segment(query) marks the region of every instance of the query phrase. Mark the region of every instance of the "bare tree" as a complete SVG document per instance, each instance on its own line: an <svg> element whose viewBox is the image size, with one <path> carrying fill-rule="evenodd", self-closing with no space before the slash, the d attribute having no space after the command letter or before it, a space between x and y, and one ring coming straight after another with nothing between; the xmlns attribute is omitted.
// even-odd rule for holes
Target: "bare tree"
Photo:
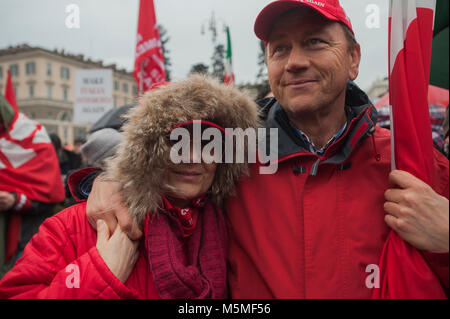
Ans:
<svg viewBox="0 0 450 319"><path fill-rule="evenodd" d="M208 66L203 63L199 63L192 66L191 69L189 73L191 74L195 73L204 74L208 74L209 66Z"/></svg>
<svg viewBox="0 0 450 319"><path fill-rule="evenodd" d="M168 50L168 45L167 45L170 40L170 38L167 33L167 30L163 25L159 24L158 26L159 30L162 47L162 51L163 53L166 78L167 81L171 81L171 67L172 65L171 60L169 56L170 52L170 50Z"/></svg>

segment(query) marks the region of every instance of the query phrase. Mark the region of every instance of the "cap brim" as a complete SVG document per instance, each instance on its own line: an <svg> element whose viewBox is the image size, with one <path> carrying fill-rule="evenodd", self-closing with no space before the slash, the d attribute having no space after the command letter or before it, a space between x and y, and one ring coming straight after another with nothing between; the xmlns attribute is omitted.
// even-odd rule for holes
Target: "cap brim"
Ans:
<svg viewBox="0 0 450 319"><path fill-rule="evenodd" d="M265 7L259 14L255 21L254 30L255 33L258 38L266 42L267 42L273 25L279 16L291 9L297 8L303 6L309 7L313 9L324 16L328 19L337 21L338 19L334 16L323 10L311 4L294 0L287 0L283 1L279 1L273 2Z"/></svg>

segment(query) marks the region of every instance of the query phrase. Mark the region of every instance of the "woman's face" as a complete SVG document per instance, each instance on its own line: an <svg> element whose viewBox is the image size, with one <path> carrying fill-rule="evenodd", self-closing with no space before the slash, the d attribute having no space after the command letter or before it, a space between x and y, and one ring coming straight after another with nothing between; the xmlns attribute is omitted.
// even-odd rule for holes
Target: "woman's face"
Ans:
<svg viewBox="0 0 450 319"><path fill-rule="evenodd" d="M170 186L175 189L175 193L169 194L168 195L173 203L180 208L184 208L190 205L191 201L206 194L212 185L217 167L217 160L215 156L214 148L204 155L203 148L208 141L201 141L201 148L197 149L194 145L194 140L190 138L190 143L189 163L183 163L177 164L173 163L171 159L168 160L168 167L166 175L166 183ZM184 127L189 130L192 137L192 126L188 126ZM207 161L213 163L205 163L204 159ZM175 143L173 140L171 143Z"/></svg>
<svg viewBox="0 0 450 319"><path fill-rule="evenodd" d="M176 193L168 195L173 199L175 205L180 208L184 208L189 205L192 200L207 193L213 182L216 170L217 164L213 163L209 164L205 163L174 164L170 161L169 162L166 178L168 184L176 189Z"/></svg>

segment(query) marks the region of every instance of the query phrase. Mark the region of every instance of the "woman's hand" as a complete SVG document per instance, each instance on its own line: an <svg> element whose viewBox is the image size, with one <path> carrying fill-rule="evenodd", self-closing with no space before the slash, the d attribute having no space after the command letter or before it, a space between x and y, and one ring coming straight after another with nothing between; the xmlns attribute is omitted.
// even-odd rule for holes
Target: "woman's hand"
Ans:
<svg viewBox="0 0 450 319"><path fill-rule="evenodd" d="M102 220L97 220L97 242L96 247L100 255L113 274L123 283L125 283L134 267L139 255L138 246L140 242L130 240L126 234L121 229L118 225L111 237L110 232L106 223Z"/></svg>

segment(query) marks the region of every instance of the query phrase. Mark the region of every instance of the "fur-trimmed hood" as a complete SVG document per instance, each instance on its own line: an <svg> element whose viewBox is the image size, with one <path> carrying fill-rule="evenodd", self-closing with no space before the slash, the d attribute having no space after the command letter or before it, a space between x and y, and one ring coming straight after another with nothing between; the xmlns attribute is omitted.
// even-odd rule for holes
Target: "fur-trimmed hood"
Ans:
<svg viewBox="0 0 450 319"><path fill-rule="evenodd" d="M164 196L164 177L167 167L171 146L168 135L172 128L178 124L196 120L208 120L224 128L259 128L259 117L258 108L251 98L234 87L221 84L217 81L198 75L193 75L182 81L171 83L148 92L140 98L138 106L134 108L126 115L127 121L123 127L124 139L118 148L117 155L107 160L106 166L107 176L119 182L123 185L121 193L133 217L141 225L147 213L153 214L159 210ZM234 189L235 184L242 175L248 173L248 164L218 164L215 177L209 193L211 199L214 204L222 206L224 200Z"/></svg>

